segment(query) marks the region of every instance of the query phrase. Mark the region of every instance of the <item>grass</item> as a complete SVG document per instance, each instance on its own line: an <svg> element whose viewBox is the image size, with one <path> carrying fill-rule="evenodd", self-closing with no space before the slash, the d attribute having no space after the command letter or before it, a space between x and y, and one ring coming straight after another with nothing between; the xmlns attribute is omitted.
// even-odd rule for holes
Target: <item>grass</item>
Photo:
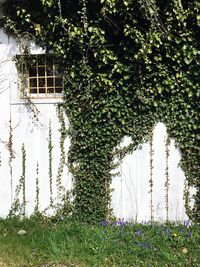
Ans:
<svg viewBox="0 0 200 267"><path fill-rule="evenodd" d="M182 225L155 225L123 223L124 222L112 223L104 222L98 225L89 225L73 221L68 219L54 224L51 220L37 219L34 218L21 220L11 219L0 220L0 266L10 266L14 267L37 266L45 267L54 266L63 266L90 267L100 266L104 267L127 266L134 266L138 267L143 266L160 266L178 266L183 267L200 266L200 226L187 227ZM19 236L18 231L23 229L27 233Z"/></svg>

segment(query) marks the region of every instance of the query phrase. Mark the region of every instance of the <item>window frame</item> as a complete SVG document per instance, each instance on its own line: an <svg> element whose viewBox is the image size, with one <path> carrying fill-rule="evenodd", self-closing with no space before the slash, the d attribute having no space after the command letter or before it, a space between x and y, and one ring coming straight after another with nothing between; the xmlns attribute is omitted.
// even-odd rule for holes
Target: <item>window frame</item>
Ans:
<svg viewBox="0 0 200 267"><path fill-rule="evenodd" d="M55 58L54 54L37 54L35 55L31 54L23 56L18 55L18 63L19 61L18 68L19 75L20 95L21 99L27 98L36 99L63 99L63 88L64 90L63 82L63 78L61 65L59 63L59 59ZM31 69L33 74L35 68L35 75L31 74ZM30 85L32 81L32 86ZM35 93L32 91L35 90Z"/></svg>

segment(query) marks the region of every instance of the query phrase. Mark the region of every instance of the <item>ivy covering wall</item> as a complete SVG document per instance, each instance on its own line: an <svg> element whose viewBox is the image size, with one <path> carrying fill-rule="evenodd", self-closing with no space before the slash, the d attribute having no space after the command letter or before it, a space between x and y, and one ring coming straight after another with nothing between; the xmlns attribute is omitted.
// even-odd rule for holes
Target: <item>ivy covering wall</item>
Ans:
<svg viewBox="0 0 200 267"><path fill-rule="evenodd" d="M99 221L110 215L110 185L112 177L111 171L115 166L113 162L116 157L120 159L128 153L136 149L138 145L150 139L153 127L158 122L163 122L167 127L169 138L174 138L181 154L181 166L185 173L187 180L187 187L195 187L194 206L190 207L190 199L186 197L186 208L188 216L196 222L200 222L200 133L199 129L200 93L200 6L199 0L156 0L76 0L72 1L62 0L8 0L4 7L5 12L4 27L7 32L15 36L19 40L33 40L38 44L62 59L62 64L64 68L64 97L63 106L70 123L70 129L68 133L71 139L71 145L68 157L69 166L74 178L74 194L75 216L82 220L91 221ZM124 136L132 137L132 143L125 149L117 148Z"/></svg>

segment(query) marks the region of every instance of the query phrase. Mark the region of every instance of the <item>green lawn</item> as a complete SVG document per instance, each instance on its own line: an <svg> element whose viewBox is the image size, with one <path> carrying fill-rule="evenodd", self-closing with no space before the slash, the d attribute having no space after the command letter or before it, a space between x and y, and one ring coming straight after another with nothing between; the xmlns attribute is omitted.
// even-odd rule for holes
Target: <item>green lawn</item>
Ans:
<svg viewBox="0 0 200 267"><path fill-rule="evenodd" d="M182 266L200 266L200 226L187 227L180 225L145 225L139 224L109 223L105 222L98 225L89 225L73 221L69 219L61 222L55 223L49 220L27 219L22 221L15 219L8 219L4 220L0 220L0 266L64 266L106 266L123 266L121 267L130 266L160 266ZM19 236L18 231L23 229L27 233Z"/></svg>

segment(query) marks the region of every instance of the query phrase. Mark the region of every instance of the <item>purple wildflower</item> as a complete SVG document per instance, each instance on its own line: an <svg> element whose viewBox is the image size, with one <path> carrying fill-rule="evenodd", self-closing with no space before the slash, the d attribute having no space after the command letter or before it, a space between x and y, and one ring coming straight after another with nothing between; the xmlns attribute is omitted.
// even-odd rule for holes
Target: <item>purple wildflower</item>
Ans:
<svg viewBox="0 0 200 267"><path fill-rule="evenodd" d="M122 226L126 224L126 222L122 219L123 220L116 221L116 223L114 223L118 226Z"/></svg>
<svg viewBox="0 0 200 267"><path fill-rule="evenodd" d="M142 233L142 232L139 228L135 233L135 237L141 237Z"/></svg>
<svg viewBox="0 0 200 267"><path fill-rule="evenodd" d="M104 228L107 227L108 223L109 222L105 220L104 219L101 223Z"/></svg>
<svg viewBox="0 0 200 267"><path fill-rule="evenodd" d="M185 227L189 227L190 225L190 220L185 220L183 223L184 228Z"/></svg>

